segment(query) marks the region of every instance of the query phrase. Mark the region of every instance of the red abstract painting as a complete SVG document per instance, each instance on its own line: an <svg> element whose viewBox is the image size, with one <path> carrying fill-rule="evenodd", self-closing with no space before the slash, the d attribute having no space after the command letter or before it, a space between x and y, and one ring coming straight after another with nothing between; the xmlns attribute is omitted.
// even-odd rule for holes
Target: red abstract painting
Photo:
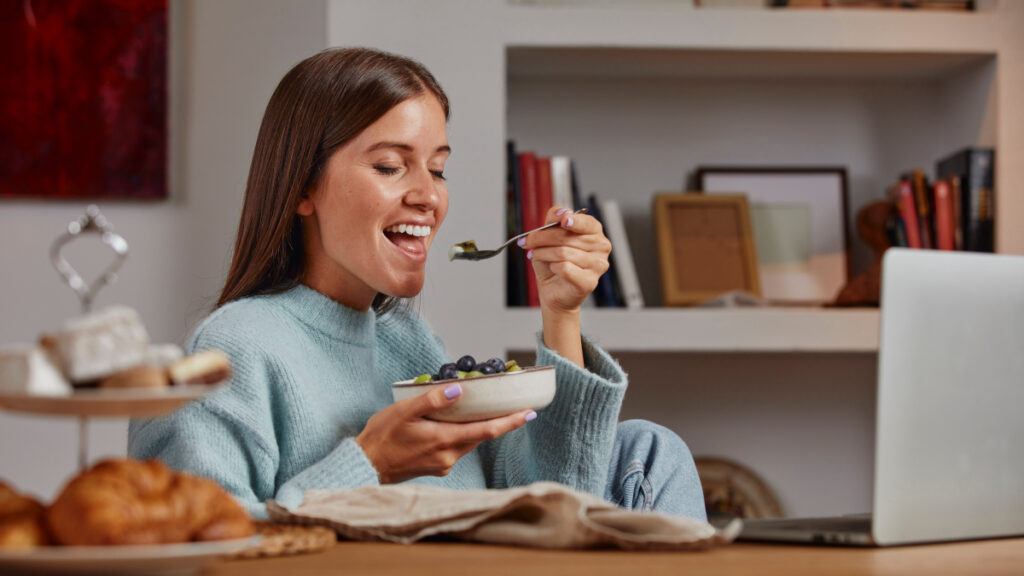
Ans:
<svg viewBox="0 0 1024 576"><path fill-rule="evenodd" d="M0 198L90 199L159 199L167 196L167 0L0 0Z"/></svg>

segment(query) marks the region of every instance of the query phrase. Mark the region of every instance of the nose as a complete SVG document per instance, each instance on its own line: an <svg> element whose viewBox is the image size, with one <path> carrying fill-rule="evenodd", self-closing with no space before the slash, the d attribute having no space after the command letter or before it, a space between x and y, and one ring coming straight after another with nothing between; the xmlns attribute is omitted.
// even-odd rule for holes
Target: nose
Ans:
<svg viewBox="0 0 1024 576"><path fill-rule="evenodd" d="M417 174L410 188L406 193L404 199L405 203L425 211L431 211L435 209L441 200L443 181L439 181L435 175L430 172L426 167L416 170Z"/></svg>

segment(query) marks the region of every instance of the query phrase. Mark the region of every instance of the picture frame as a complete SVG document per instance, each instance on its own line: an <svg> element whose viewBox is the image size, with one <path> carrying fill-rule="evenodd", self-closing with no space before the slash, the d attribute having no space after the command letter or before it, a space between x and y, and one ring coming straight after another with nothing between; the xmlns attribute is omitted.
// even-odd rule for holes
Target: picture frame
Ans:
<svg viewBox="0 0 1024 576"><path fill-rule="evenodd" d="M846 167L833 166L817 167L768 167L704 166L696 170L696 188L705 194L745 194L748 200L757 248L759 276L764 300L770 304L804 306L817 306L832 302L852 275L849 253L848 183Z"/></svg>
<svg viewBox="0 0 1024 576"><path fill-rule="evenodd" d="M761 295L755 247L746 196L740 195L708 195L696 193L655 193L653 208L659 258L663 306L686 306L700 303L732 291L745 291L757 297Z"/></svg>

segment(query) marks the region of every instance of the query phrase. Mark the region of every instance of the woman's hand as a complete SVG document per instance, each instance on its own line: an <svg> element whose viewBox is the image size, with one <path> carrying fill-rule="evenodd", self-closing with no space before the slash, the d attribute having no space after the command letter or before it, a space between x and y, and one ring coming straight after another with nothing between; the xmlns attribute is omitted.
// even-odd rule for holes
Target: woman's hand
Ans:
<svg viewBox="0 0 1024 576"><path fill-rule="evenodd" d="M548 211L546 222L560 221L561 226L532 233L525 238L520 245L527 253L536 275L543 320L544 344L578 366L584 367L580 329L580 306L597 286L598 280L609 268L608 257L611 251L611 243L604 234L602 225L596 218L583 214L577 214L557 206Z"/></svg>
<svg viewBox="0 0 1024 576"><path fill-rule="evenodd" d="M458 460L484 441L497 438L524 425L536 415L532 410L525 410L503 417L472 423L450 423L430 420L423 417L454 404L462 393L461 386L457 383L415 397L396 402L373 415L368 421L362 432L355 439L377 471L381 484L389 484L424 475L441 476L447 475Z"/></svg>
<svg viewBox="0 0 1024 576"><path fill-rule="evenodd" d="M554 206L548 212L544 223L560 222L560 226L533 233L526 237L522 247L531 261L537 278L541 307L557 313L576 312L596 287L599 279L609 267L610 241L605 237L601 223L594 217L584 214L576 214L564 208Z"/></svg>

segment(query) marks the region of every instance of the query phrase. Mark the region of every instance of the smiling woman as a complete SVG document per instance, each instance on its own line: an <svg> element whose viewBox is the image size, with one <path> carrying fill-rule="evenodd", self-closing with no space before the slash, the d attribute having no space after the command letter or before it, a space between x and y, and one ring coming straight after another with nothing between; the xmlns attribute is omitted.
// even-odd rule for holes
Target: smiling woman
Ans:
<svg viewBox="0 0 1024 576"><path fill-rule="evenodd" d="M312 56L289 71L271 97L256 144L232 263L217 309L194 331L188 350L219 349L229 354L235 374L229 386L164 418L132 421L128 452L139 458L157 457L172 466L216 479L257 516L265 516L267 499L289 507L299 504L308 489L341 489L406 481L463 489L516 487L546 479L601 496L623 506L705 518L700 484L688 447L669 430L644 422L617 423L627 378L615 360L580 334L580 307L608 266L610 244L593 217L552 208L546 219L555 226L532 232L522 240L538 276L543 326L537 348L537 364L555 367L555 394L541 415L528 408L482 421L448 422L429 417L456 406L463 392L458 382L393 402L391 384L450 362L442 342L413 310L397 303L422 291L427 254L447 213L449 197L444 172L450 150L447 138L448 98L425 67L404 57L366 49L334 49Z"/></svg>

